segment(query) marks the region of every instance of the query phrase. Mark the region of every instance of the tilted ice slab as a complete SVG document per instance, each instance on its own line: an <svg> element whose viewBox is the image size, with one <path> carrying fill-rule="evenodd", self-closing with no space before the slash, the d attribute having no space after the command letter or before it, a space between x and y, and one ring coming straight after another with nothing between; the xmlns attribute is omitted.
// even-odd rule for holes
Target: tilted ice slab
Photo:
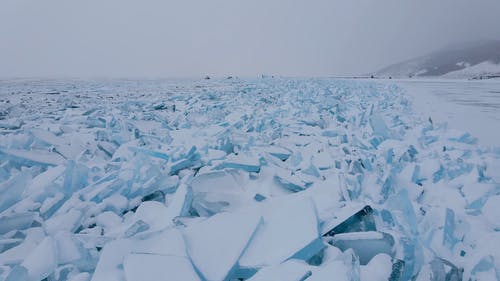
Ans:
<svg viewBox="0 0 500 281"><path fill-rule="evenodd" d="M239 262L240 266L244 268L258 268L264 266L278 264L290 258L307 259L318 252L323 247L320 241L319 227L316 210L314 203L309 197L296 196L294 197L280 198L268 203L262 210L263 224L257 231L254 237Z"/></svg>
<svg viewBox="0 0 500 281"><path fill-rule="evenodd" d="M109 243L104 247L92 278L93 281L106 280L122 280L125 275L136 281L139 275L144 274L143 278L150 278L151 280L163 278L166 270L177 277L181 280L192 277L197 275L187 254L182 234L177 229L171 229L143 238L133 238L116 240ZM158 263L162 264L160 272L156 270ZM143 262L147 260L151 261L146 266ZM142 264L139 260L143 260Z"/></svg>
<svg viewBox="0 0 500 281"><path fill-rule="evenodd" d="M237 263L241 256L247 249L249 243L254 240L254 234L262 222L261 216L257 213L246 211L231 213L220 213L209 218L199 223L191 225L184 230L184 236L188 253L194 265L201 274L205 280L227 280L237 267Z"/></svg>

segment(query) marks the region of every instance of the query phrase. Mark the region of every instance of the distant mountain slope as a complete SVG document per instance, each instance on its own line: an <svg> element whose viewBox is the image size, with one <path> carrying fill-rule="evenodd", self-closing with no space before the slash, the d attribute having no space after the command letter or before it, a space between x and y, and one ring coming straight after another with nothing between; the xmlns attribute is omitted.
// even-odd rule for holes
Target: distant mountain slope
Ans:
<svg viewBox="0 0 500 281"><path fill-rule="evenodd" d="M483 41L479 42L462 44L437 51L433 53L389 66L374 73L378 76L409 77L418 76L422 77L445 76L452 78L475 78L478 76L493 76L500 75L500 41Z"/></svg>

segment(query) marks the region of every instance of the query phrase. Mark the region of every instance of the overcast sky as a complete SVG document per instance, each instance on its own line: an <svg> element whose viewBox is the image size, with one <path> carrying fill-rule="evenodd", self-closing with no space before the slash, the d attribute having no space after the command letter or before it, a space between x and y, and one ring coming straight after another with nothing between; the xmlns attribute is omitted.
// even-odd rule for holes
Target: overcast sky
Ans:
<svg viewBox="0 0 500 281"><path fill-rule="evenodd" d="M387 65L435 50L451 43L484 39L500 39L500 0L257 0L79 0L0 0L0 77L178 77L211 75L218 76L228 75L255 76L263 73L290 76L327 76L366 73Z"/></svg>

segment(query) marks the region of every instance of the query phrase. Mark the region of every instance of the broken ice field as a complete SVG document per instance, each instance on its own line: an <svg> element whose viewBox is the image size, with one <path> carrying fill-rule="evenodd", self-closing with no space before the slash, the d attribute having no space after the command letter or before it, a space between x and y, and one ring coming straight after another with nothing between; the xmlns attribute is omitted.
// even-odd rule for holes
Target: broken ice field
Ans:
<svg viewBox="0 0 500 281"><path fill-rule="evenodd" d="M147 280L307 280L418 280L500 280L500 148L481 146L471 134L452 129L415 111L403 90L399 86L359 80L263 78L256 79L207 80L95 81L70 80L64 81L13 80L0 82L0 280L142 281Z"/></svg>

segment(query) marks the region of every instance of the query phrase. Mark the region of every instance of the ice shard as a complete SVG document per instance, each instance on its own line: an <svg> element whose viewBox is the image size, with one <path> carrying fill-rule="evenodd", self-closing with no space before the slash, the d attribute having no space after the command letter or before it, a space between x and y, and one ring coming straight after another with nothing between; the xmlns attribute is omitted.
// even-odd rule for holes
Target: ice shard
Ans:
<svg viewBox="0 0 500 281"><path fill-rule="evenodd" d="M447 247L448 247L451 251L454 247L460 240L455 237L455 215L454 211L448 208L446 210L446 214L443 232L443 245Z"/></svg>
<svg viewBox="0 0 500 281"><path fill-rule="evenodd" d="M440 258L435 258L437 259L432 260L430 264L431 270L432 270L431 281L445 280L446 281L463 281L463 269L457 267L450 262L444 259Z"/></svg>
<svg viewBox="0 0 500 281"><path fill-rule="evenodd" d="M70 195L86 186L88 182L88 177L89 169L84 165L80 164L73 161L68 161L64 175L63 192L68 195Z"/></svg>
<svg viewBox="0 0 500 281"><path fill-rule="evenodd" d="M55 166L63 164L65 160L61 155L56 153L43 150L30 150L10 149L6 149L0 148L0 154L10 158L14 161L19 163L23 165L31 166L36 165L51 166Z"/></svg>
<svg viewBox="0 0 500 281"><path fill-rule="evenodd" d="M225 161L221 164L221 168L238 169L250 172L258 173L260 170L261 165L260 162L259 158L239 154L239 155L229 159Z"/></svg>
<svg viewBox="0 0 500 281"><path fill-rule="evenodd" d="M344 233L352 232L377 231L373 215L373 209L368 205L362 209L351 216L323 234L324 237L329 236L333 236L337 234Z"/></svg>
<svg viewBox="0 0 500 281"><path fill-rule="evenodd" d="M27 172L23 172L13 177L7 181L0 184L0 194L3 194L0 198L0 212L2 212L17 202L21 200L21 196L31 179L31 175Z"/></svg>

